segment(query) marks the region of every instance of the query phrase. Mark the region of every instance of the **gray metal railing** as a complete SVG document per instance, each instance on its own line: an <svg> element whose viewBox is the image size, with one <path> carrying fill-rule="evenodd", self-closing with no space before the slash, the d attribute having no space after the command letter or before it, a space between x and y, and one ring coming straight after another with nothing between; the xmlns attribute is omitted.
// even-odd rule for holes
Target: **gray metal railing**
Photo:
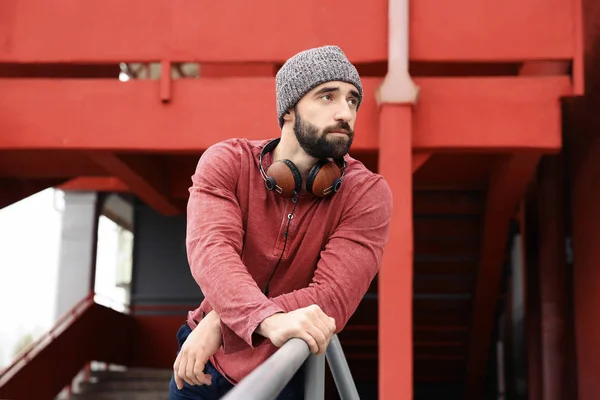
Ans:
<svg viewBox="0 0 600 400"><path fill-rule="evenodd" d="M294 338L285 343L282 347L244 379L223 397L224 400L274 400L292 378L301 366L305 363L305 400L323 400L325 387L325 358L329 366L341 400L359 400L359 396L342 348L338 336L333 334L324 357L311 354L308 345L302 339Z"/></svg>
<svg viewBox="0 0 600 400"><path fill-rule="evenodd" d="M341 345L338 336L333 334L326 352L327 361L329 366L341 400L358 400L359 396L350 370Z"/></svg>

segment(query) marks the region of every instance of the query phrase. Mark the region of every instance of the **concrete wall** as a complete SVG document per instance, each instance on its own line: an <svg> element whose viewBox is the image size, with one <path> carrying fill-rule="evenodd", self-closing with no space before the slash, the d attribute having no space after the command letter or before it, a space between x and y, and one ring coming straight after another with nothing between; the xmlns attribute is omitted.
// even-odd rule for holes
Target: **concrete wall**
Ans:
<svg viewBox="0 0 600 400"><path fill-rule="evenodd" d="M192 277L187 260L185 244L185 235L186 221L185 216L167 217L160 214L144 204L136 201L134 213L134 247L132 289L132 303L134 307L143 306L147 308L157 306L187 306L194 307L200 304L203 297L200 289Z"/></svg>
<svg viewBox="0 0 600 400"><path fill-rule="evenodd" d="M165 368L171 368L176 358L177 348L176 334L181 325L185 323L188 311L194 309L201 303L203 296L192 276L188 266L185 244L185 234L186 220L185 216L169 217L163 216L144 204L135 201L134 214L134 242L131 293L131 312L135 320L135 338L131 352L130 366Z"/></svg>

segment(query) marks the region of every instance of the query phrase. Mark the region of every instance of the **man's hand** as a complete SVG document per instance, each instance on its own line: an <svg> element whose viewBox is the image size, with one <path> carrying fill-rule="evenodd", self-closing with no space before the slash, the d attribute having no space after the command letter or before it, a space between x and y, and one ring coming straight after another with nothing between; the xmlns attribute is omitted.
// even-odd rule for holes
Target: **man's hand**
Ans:
<svg viewBox="0 0 600 400"><path fill-rule="evenodd" d="M222 335L219 316L216 312L210 311L189 335L182 347L175 361L173 368L175 381L178 389L182 389L184 385L183 380L191 385L211 385L211 375L204 373L205 365L211 356L215 354L222 344Z"/></svg>
<svg viewBox="0 0 600 400"><path fill-rule="evenodd" d="M291 338L300 338L306 341L312 353L319 355L324 354L331 338L336 328L334 319L326 315L317 304L285 313L279 313L268 317L260 323L257 329L257 333L270 339L275 346L280 347Z"/></svg>

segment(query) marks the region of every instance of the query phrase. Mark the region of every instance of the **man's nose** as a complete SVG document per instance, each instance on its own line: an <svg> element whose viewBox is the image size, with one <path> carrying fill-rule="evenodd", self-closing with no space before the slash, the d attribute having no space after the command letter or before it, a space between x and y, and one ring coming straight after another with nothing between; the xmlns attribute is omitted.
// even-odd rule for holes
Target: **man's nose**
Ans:
<svg viewBox="0 0 600 400"><path fill-rule="evenodd" d="M349 122L352 118L352 110L351 110L349 105L345 101L337 107L334 117L336 121L340 121Z"/></svg>

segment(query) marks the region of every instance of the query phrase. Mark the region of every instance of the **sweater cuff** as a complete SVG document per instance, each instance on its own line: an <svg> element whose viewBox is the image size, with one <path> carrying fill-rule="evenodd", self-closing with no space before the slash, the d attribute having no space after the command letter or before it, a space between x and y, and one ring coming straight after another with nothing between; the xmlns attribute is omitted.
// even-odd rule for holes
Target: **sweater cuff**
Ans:
<svg viewBox="0 0 600 400"><path fill-rule="evenodd" d="M222 335L223 341L222 349L225 355L250 348L255 348L263 344L267 338L255 333L256 330L262 321L268 317L277 313L286 312L270 300L264 305L248 316L242 336L238 336L233 330L221 322Z"/></svg>

